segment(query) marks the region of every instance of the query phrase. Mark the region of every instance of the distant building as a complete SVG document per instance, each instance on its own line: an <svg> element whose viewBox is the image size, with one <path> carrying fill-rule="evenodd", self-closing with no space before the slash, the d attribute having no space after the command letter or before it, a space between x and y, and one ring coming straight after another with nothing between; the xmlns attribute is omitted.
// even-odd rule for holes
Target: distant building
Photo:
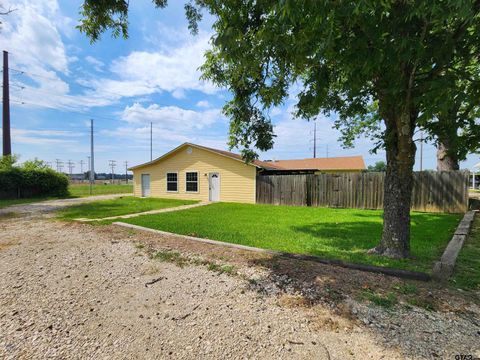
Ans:
<svg viewBox="0 0 480 360"><path fill-rule="evenodd" d="M271 169L266 169L265 173L278 174L308 173L312 174L319 173L346 172L360 172L366 169L364 160L362 156L351 156L347 157L312 158L301 159L265 161L263 162L271 166Z"/></svg>

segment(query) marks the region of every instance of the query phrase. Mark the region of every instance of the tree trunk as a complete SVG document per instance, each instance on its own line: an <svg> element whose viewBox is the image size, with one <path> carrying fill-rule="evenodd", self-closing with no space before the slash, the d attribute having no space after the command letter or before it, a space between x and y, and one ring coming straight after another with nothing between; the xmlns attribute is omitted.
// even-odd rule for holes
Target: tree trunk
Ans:
<svg viewBox="0 0 480 360"><path fill-rule="evenodd" d="M459 170L459 164L458 157L452 153L447 141L438 142L437 149L437 171L450 171Z"/></svg>
<svg viewBox="0 0 480 360"><path fill-rule="evenodd" d="M371 250L371 252L394 258L402 258L409 257L410 253L410 215L411 197L413 186L413 167L415 159L416 146L413 140L413 133L415 125L414 116L407 113L396 114L394 113L384 117L386 127L385 138L387 164L384 191L384 220L382 238L378 246Z"/></svg>

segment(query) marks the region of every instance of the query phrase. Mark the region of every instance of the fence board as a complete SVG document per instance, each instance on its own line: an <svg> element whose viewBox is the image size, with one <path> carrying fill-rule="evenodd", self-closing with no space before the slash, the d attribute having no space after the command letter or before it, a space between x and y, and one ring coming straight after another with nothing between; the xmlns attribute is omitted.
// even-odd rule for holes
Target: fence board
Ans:
<svg viewBox="0 0 480 360"><path fill-rule="evenodd" d="M264 204L327 207L373 209L383 209L385 173L329 173L316 175L311 174L301 175L257 175L257 187L256 202ZM424 172L414 172L414 183L411 204L411 209L416 211L458 213L466 212L468 208L468 185L469 175L468 171L436 172Z"/></svg>

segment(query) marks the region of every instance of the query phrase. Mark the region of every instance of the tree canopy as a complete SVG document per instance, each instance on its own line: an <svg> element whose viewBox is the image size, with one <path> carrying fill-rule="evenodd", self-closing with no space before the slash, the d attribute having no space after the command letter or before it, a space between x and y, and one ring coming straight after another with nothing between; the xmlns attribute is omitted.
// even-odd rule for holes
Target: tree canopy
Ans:
<svg viewBox="0 0 480 360"><path fill-rule="evenodd" d="M385 172L386 170L386 163L383 161L379 161L374 164L375 165L370 165L367 167L367 171L370 172Z"/></svg>
<svg viewBox="0 0 480 360"><path fill-rule="evenodd" d="M417 126L426 127L442 108L437 98L439 91L450 84L468 80L465 72L457 71L459 62L470 66L477 55L480 42L479 20L480 0L374 0L340 1L322 0L190 0L185 7L191 30L195 33L203 11L210 13L214 18L211 50L207 51L205 63L202 68L204 78L229 89L233 96L225 105L224 112L230 119L229 146L240 148L247 161L258 156L256 152L271 149L274 142L273 127L267 110L284 102L293 84L300 86L295 115L307 119L313 119L320 113L338 112L340 118L338 126L347 132L359 124L355 119L364 121L375 130L375 117L368 117L373 105L378 107L378 118L384 123L378 143L385 148L387 157L385 196L384 228L381 242L373 251L387 256L400 257L409 256L410 214L410 201L413 183L413 169L416 147L412 137ZM95 42L104 30L111 28L114 36L127 36L128 0L84 0L80 29ZM157 7L167 6L165 0L153 0Z"/></svg>

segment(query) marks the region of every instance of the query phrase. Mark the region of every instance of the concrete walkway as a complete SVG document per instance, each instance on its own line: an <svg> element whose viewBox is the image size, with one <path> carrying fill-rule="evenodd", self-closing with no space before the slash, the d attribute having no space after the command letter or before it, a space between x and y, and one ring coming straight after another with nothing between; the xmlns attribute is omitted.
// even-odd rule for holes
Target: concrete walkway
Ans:
<svg viewBox="0 0 480 360"><path fill-rule="evenodd" d="M103 218L94 219L84 218L80 218L74 219L75 221L86 222L102 221L107 220L124 219L136 217L144 215L148 215L162 213L184 210L197 207L204 206L210 204L210 202L202 202L190 205L186 205L170 208L166 208L137 213L107 217Z"/></svg>

